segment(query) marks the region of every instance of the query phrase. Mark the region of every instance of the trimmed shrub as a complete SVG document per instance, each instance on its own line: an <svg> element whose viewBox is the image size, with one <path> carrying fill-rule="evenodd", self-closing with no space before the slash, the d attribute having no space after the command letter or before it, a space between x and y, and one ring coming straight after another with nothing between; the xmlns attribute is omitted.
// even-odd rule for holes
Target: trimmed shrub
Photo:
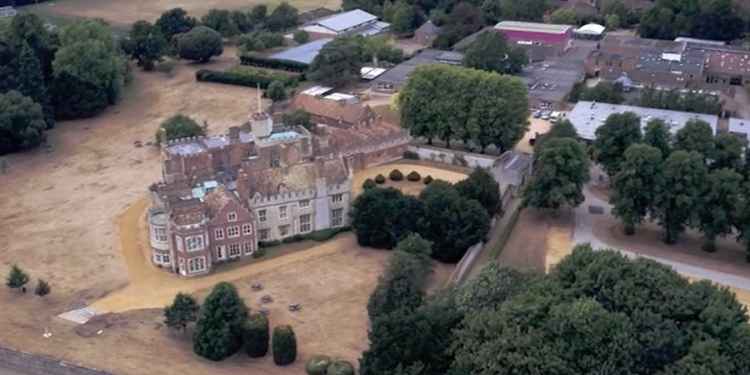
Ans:
<svg viewBox="0 0 750 375"><path fill-rule="evenodd" d="M269 84L267 89L265 95L274 102L282 101L288 98L288 95L286 90L285 85L282 81L275 80Z"/></svg>
<svg viewBox="0 0 750 375"><path fill-rule="evenodd" d="M408 181L416 182L421 180L421 175L416 171L412 171L406 177Z"/></svg>
<svg viewBox="0 0 750 375"><path fill-rule="evenodd" d="M277 246L281 244L281 241L277 240L273 240L269 241L260 241L259 244L259 248L261 247L265 248L266 247L272 247Z"/></svg>
<svg viewBox="0 0 750 375"><path fill-rule="evenodd" d="M306 364L306 371L308 375L327 375L327 371L328 367L332 364L330 357L325 355L315 355L311 358L310 358Z"/></svg>
<svg viewBox="0 0 750 375"><path fill-rule="evenodd" d="M296 77L285 74L270 72L265 70L243 67L239 67L226 71L218 71L203 69L196 71L196 80L201 81L213 82L257 88L259 85L261 89L266 89L274 82L279 82L287 87L295 86L298 82L298 77Z"/></svg>
<svg viewBox="0 0 750 375"><path fill-rule="evenodd" d="M160 126L155 135L155 140L156 144L160 144L162 140L162 130L165 134L167 142L168 141L176 139L199 136L205 135L205 129L199 125L196 121L189 117L181 114L173 116L163 122Z"/></svg>
<svg viewBox="0 0 750 375"><path fill-rule="evenodd" d="M292 363L296 360L297 352L297 343L295 334L291 326L287 325L274 327L272 344L274 363L279 366L284 366Z"/></svg>
<svg viewBox="0 0 750 375"><path fill-rule="evenodd" d="M426 185L428 185L434 181L432 180L434 180L430 174L423 179L423 183Z"/></svg>
<svg viewBox="0 0 750 375"><path fill-rule="evenodd" d="M296 43L300 44L304 44L308 42L310 38L310 37L309 33L303 30L296 30L293 35L293 39Z"/></svg>
<svg viewBox="0 0 750 375"><path fill-rule="evenodd" d="M362 184L363 189L368 189L373 188L377 186L377 183L372 179L369 178L364 181L363 186Z"/></svg>
<svg viewBox="0 0 750 375"><path fill-rule="evenodd" d="M256 358L265 356L268 352L270 335L268 318L261 314L252 314L244 324L243 335L243 342L244 350L249 357Z"/></svg>
<svg viewBox="0 0 750 375"><path fill-rule="evenodd" d="M265 57L250 53L245 53L240 56L240 61L242 65L254 66L275 69L279 69L296 72L305 72L309 65L307 64L289 60L276 59Z"/></svg>
<svg viewBox="0 0 750 375"><path fill-rule="evenodd" d="M326 375L355 375L355 371L354 367L350 362L342 360L337 360L330 364L327 370Z"/></svg>
<svg viewBox="0 0 750 375"><path fill-rule="evenodd" d="M260 243L259 242L259 247L254 253L253 251L252 257L257 259L262 257L265 256L266 252L265 248L261 247Z"/></svg>
<svg viewBox="0 0 750 375"><path fill-rule="evenodd" d="M378 174L375 178L374 182L375 181L378 184L382 184L386 182L386 178L382 174Z"/></svg>
<svg viewBox="0 0 750 375"><path fill-rule="evenodd" d="M389 179L393 181L399 181L403 180L404 176L403 175L398 169L395 169L391 171L389 175Z"/></svg>
<svg viewBox="0 0 750 375"><path fill-rule="evenodd" d="M407 150L403 152L403 158L406 159L415 160L419 160L420 158L418 154L418 153L411 151Z"/></svg>
<svg viewBox="0 0 750 375"><path fill-rule="evenodd" d="M352 229L348 226L344 227L332 228L325 229L310 233L310 234L306 235L306 238L314 241L321 242L327 241L337 235L337 234L351 230Z"/></svg>

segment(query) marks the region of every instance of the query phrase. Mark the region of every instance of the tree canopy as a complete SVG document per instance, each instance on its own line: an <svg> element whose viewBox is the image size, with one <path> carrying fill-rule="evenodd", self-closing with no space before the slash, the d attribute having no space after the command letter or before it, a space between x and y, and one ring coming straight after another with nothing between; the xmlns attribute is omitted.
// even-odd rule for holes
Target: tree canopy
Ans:
<svg viewBox="0 0 750 375"><path fill-rule="evenodd" d="M494 215L500 207L500 188L498 183L490 172L486 169L477 166L467 178L455 184L455 187L461 196L478 201L487 211L490 216Z"/></svg>
<svg viewBox="0 0 750 375"><path fill-rule="evenodd" d="M220 56L223 52L223 44L221 35L213 29L203 26L198 26L185 33L180 35L177 41L179 56L184 59L192 60L204 63L209 61L214 56Z"/></svg>
<svg viewBox="0 0 750 375"><path fill-rule="evenodd" d="M205 135L205 129L187 115L177 114L164 121L157 130L155 137L157 144L161 143L164 138L168 141L181 138L191 137Z"/></svg>
<svg viewBox="0 0 750 375"><path fill-rule="evenodd" d="M123 45L123 49L145 70L152 70L155 63L160 62L167 50L168 45L166 40L158 27L146 21L139 21L134 23L130 31L128 39L126 39Z"/></svg>
<svg viewBox="0 0 750 375"><path fill-rule="evenodd" d="M195 353L202 357L215 361L224 359L236 353L242 347L242 337L244 325L248 315L248 310L244 302L239 296L234 286L226 281L217 284L206 298L199 312L193 339L193 348Z"/></svg>
<svg viewBox="0 0 750 375"><path fill-rule="evenodd" d="M730 41L741 36L745 29L745 23L737 6L730 0L660 0L642 16L640 21L639 32L642 37L671 40L678 36L686 36L714 40Z"/></svg>
<svg viewBox="0 0 750 375"><path fill-rule="evenodd" d="M544 143L544 147L538 151L535 172L529 184L524 192L524 205L537 208L557 210L564 205L577 206L584 201L583 186L590 179L588 157L582 144L571 138L552 138Z"/></svg>
<svg viewBox="0 0 750 375"><path fill-rule="evenodd" d="M613 190L609 200L613 206L612 213L624 223L626 234L633 234L636 226L642 222L654 209L653 205L659 191L664 188L662 172L662 154L659 149L645 144L633 144L627 148L618 173L614 176L611 185Z"/></svg>
<svg viewBox="0 0 750 375"><path fill-rule="evenodd" d="M393 248L403 236L409 233L418 231L418 224L417 219L424 215L424 209L422 203L412 196L406 196L399 190L392 188L375 188L366 190L353 201L351 214L353 230L357 236L358 243L362 246L368 246L378 248Z"/></svg>
<svg viewBox="0 0 750 375"><path fill-rule="evenodd" d="M525 50L519 47L511 47L502 33L496 32L483 32L469 47L464 56L463 64L467 67L505 74L516 74L520 73L525 65L529 62Z"/></svg>
<svg viewBox="0 0 750 375"><path fill-rule="evenodd" d="M175 35L186 33L197 25L197 21L195 18L188 16L186 11L181 8L174 8L164 12L156 21L155 25L161 32L164 37L170 42Z"/></svg>
<svg viewBox="0 0 750 375"><path fill-rule="evenodd" d="M29 98L16 91L11 91L4 94L0 94L0 155L31 148L40 144L44 139L44 130L46 126L44 115L41 106Z"/></svg>
<svg viewBox="0 0 750 375"><path fill-rule="evenodd" d="M338 86L355 81L359 78L362 65L362 60L363 52L361 46L355 39L355 37L339 37L328 43L322 48L311 64L308 73L308 77L313 80L326 84Z"/></svg>
<svg viewBox="0 0 750 375"><path fill-rule="evenodd" d="M200 307L196 301L191 295L183 293L178 293L175 297L172 304L164 308L165 325L170 328L186 330L187 325L196 321Z"/></svg>
<svg viewBox="0 0 750 375"><path fill-rule="evenodd" d="M640 142L642 138L640 121L642 120L635 113L629 112L612 114L605 120L604 124L598 127L595 132L596 138L593 145L594 151L594 159L603 166L608 175L612 177L616 175L619 170L624 157L625 151L632 145Z"/></svg>
<svg viewBox="0 0 750 375"><path fill-rule="evenodd" d="M665 160L663 170L664 188L659 191L655 199L655 215L659 223L666 230L664 239L667 244L672 244L676 242L680 233L688 226L695 223L696 216L700 209L701 197L704 190L704 184L707 177L707 168L702 155L694 151L690 152L679 150L674 152Z"/></svg>

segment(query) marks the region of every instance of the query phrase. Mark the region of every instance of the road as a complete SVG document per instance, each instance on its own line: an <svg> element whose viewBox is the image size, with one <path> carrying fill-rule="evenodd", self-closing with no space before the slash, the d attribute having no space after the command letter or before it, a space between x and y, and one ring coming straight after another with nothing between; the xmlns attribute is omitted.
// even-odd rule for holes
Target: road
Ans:
<svg viewBox="0 0 750 375"><path fill-rule="evenodd" d="M611 207L609 203L602 200L597 197L591 192L587 186L584 191L586 198L585 202L575 209L575 227L573 239L575 244L580 244L589 243L596 249L606 248L615 250L626 256L631 258L640 257L647 258L669 266L679 273L691 277L701 279L707 279L718 284L746 290L750 290L750 278L742 277L722 272L707 269L664 258L645 255L617 248L602 241L593 234L593 221L602 215L610 215ZM598 206L603 208L604 212L598 215L591 214L589 211L589 206Z"/></svg>
<svg viewBox="0 0 750 375"><path fill-rule="evenodd" d="M31 375L28 373L24 373L18 372L15 370L8 369L0 367L0 375Z"/></svg>

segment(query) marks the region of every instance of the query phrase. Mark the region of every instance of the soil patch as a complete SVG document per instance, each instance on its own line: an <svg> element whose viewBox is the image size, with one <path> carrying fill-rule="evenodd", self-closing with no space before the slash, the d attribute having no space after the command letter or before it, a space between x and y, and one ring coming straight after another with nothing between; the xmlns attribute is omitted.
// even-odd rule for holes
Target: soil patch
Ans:
<svg viewBox="0 0 750 375"><path fill-rule="evenodd" d="M503 265L518 269L526 269L541 272L548 271L563 258L572 251L572 214L569 210L561 211L558 217L553 217L546 212L532 209L523 209L505 247L498 258L498 262Z"/></svg>

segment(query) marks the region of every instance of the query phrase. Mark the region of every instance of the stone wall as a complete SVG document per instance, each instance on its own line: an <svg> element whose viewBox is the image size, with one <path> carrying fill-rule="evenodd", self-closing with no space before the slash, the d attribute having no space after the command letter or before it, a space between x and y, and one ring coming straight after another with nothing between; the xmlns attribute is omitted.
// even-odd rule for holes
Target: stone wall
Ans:
<svg viewBox="0 0 750 375"><path fill-rule="evenodd" d="M464 166L473 168L477 167L488 168L492 168L495 164L497 157L489 155L463 152L456 150L432 147L424 145L410 145L409 151L417 153L421 160L429 160L448 164Z"/></svg>

